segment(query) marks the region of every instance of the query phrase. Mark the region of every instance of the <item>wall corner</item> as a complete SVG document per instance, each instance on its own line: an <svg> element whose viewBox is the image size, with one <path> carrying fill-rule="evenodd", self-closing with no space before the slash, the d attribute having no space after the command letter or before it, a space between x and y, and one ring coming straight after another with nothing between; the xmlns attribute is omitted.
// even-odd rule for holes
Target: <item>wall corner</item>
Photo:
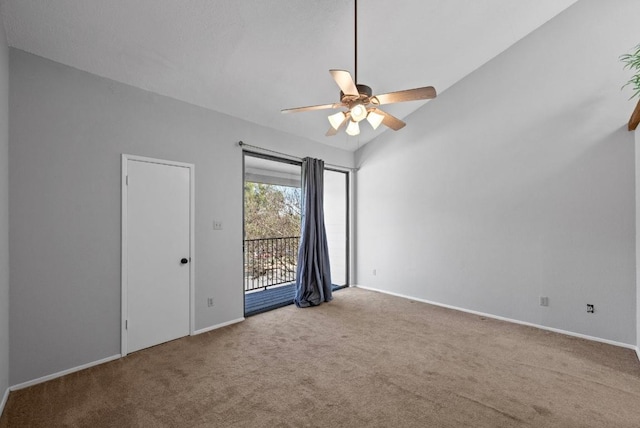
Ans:
<svg viewBox="0 0 640 428"><path fill-rule="evenodd" d="M636 245L636 326L636 351L640 360L640 129L636 129L634 132L635 150L635 223Z"/></svg>

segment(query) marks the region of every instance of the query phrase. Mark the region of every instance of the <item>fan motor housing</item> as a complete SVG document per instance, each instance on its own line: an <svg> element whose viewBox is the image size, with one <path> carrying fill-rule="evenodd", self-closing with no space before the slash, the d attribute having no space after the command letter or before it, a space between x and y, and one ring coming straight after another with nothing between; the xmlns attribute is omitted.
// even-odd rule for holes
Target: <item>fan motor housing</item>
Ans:
<svg viewBox="0 0 640 428"><path fill-rule="evenodd" d="M360 96L356 97L351 95L346 95L340 90L340 98L341 102L347 105L353 104L356 101L361 101L364 105L368 104L370 99L372 96L372 90L369 86L362 84L356 84L356 89L357 87Z"/></svg>

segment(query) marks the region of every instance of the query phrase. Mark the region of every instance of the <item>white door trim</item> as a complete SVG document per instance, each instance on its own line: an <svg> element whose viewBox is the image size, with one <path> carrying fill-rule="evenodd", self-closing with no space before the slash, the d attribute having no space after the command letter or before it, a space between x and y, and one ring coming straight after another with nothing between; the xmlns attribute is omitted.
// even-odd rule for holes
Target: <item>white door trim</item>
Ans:
<svg viewBox="0 0 640 428"><path fill-rule="evenodd" d="M190 253L189 274L189 289L190 297L189 302L190 306L189 310L190 318L189 334L194 336L195 328L195 289L194 274L195 252L195 235L194 231L195 223L195 165L186 163L170 161L134 155L122 154L121 199L121 230L122 236L121 241L122 245L121 254L121 353L122 357L126 356L128 352L127 345L127 334L128 304L127 300L128 286L128 238L127 229L128 191L127 187L128 165L129 160L153 163L172 166L184 167L189 169L190 177L190 184L189 249Z"/></svg>

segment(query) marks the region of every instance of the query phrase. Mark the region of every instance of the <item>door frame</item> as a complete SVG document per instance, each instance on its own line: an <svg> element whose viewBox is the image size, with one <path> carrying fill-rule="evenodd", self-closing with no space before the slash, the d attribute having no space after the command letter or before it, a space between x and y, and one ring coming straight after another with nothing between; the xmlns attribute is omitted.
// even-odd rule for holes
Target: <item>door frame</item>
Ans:
<svg viewBox="0 0 640 428"><path fill-rule="evenodd" d="M195 283L194 278L195 244L195 182L195 165L187 163L165 160L134 155L122 154L121 195L121 357L127 356L128 350L128 333L127 329L128 309L128 232L127 228L128 210L128 189L127 185L128 169L128 161L135 161L152 163L170 166L189 168L190 182L189 197L190 203L189 212L189 251L190 255L189 272L189 335L194 335L195 329Z"/></svg>

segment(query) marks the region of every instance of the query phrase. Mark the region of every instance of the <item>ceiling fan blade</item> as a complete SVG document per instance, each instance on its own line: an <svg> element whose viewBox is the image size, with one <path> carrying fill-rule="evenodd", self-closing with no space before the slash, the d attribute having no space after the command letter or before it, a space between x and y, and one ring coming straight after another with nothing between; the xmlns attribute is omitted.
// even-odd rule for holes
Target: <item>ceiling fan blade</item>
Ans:
<svg viewBox="0 0 640 428"><path fill-rule="evenodd" d="M335 104L330 104L310 106L301 107L286 109L281 110L281 113L290 113L317 110L329 109L343 107L341 106L343 105L334 103Z"/></svg>
<svg viewBox="0 0 640 428"><path fill-rule="evenodd" d="M328 130L325 135L327 137L336 135L339 132L343 130L350 119L350 115L345 113L345 117L341 124L339 125L337 129L335 129L331 126Z"/></svg>
<svg viewBox="0 0 640 428"><path fill-rule="evenodd" d="M396 131L404 127L406 123L399 119L377 108L372 111L383 116L382 124L383 124L393 130Z"/></svg>
<svg viewBox="0 0 640 428"><path fill-rule="evenodd" d="M326 136L328 137L333 136L337 134L338 130L334 129L333 127L329 127L325 135Z"/></svg>
<svg viewBox="0 0 640 428"><path fill-rule="evenodd" d="M348 71L332 69L330 72L335 81L345 95L359 96L359 93L355 83L351 75Z"/></svg>
<svg viewBox="0 0 640 428"><path fill-rule="evenodd" d="M423 87L377 95L373 98L377 99L379 105L418 100L431 99L436 97L436 92L435 87L429 86L427 87Z"/></svg>

